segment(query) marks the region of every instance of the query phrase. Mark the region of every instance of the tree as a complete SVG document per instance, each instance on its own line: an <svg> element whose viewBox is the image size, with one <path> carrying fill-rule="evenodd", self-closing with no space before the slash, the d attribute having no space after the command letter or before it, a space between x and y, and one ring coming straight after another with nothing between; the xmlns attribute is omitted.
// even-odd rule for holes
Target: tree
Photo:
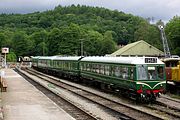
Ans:
<svg viewBox="0 0 180 120"><path fill-rule="evenodd" d="M117 46L115 42L113 41L112 32L113 31L106 31L104 35L104 38L102 44L102 55L110 54L116 50Z"/></svg>
<svg viewBox="0 0 180 120"><path fill-rule="evenodd" d="M7 55L7 61L10 62L16 62L16 58L17 58L15 53L13 52L9 52Z"/></svg>
<svg viewBox="0 0 180 120"><path fill-rule="evenodd" d="M6 38L4 34L4 33L0 33L0 49L3 45L4 47L5 40L6 42Z"/></svg>
<svg viewBox="0 0 180 120"><path fill-rule="evenodd" d="M57 55L58 53L59 45L59 41L61 38L61 31L57 28L53 28L50 32L48 36L48 55Z"/></svg>
<svg viewBox="0 0 180 120"><path fill-rule="evenodd" d="M180 47L180 18L179 16L175 16L174 18L169 21L169 24L168 22L165 28L165 31L167 38L168 39L171 46L172 52L172 53L180 55L180 51L179 53L178 51Z"/></svg>
<svg viewBox="0 0 180 120"><path fill-rule="evenodd" d="M48 51L47 44L45 44L49 41L47 41L48 37L48 34L45 30L41 30L43 31L35 32L30 36L30 40L35 44L33 44L34 48L33 51L33 55L40 56L48 55Z"/></svg>
<svg viewBox="0 0 180 120"><path fill-rule="evenodd" d="M144 21L139 25L139 28L135 31L134 36L135 41L143 40L156 47L160 49L162 49L162 45L163 46L161 41L160 38L160 32L156 26L152 25L151 26L148 22Z"/></svg>
<svg viewBox="0 0 180 120"><path fill-rule="evenodd" d="M102 55L102 47L103 39L103 35L96 31L87 31L87 34L84 40L84 45L83 43L84 47L84 50L86 54L87 55L91 56L95 56L100 55L98 56Z"/></svg>
<svg viewBox="0 0 180 120"><path fill-rule="evenodd" d="M85 34L84 29L79 26L80 25L75 24L71 24L67 27L63 28L60 35L59 44L58 43L59 47L58 52L59 53L63 55L80 55L80 50L81 40L84 39Z"/></svg>
<svg viewBox="0 0 180 120"><path fill-rule="evenodd" d="M19 31L17 31L14 35L12 39L13 43L13 48L17 56L24 56L28 55L32 47L32 43L28 40L28 36L23 32Z"/></svg>

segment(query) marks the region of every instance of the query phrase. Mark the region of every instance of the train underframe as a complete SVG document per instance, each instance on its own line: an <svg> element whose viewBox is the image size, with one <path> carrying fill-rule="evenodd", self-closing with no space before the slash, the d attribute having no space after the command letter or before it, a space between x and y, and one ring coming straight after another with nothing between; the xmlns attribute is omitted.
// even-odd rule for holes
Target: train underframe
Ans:
<svg viewBox="0 0 180 120"><path fill-rule="evenodd" d="M75 82L82 83L95 88L97 89L97 88L107 92L112 92L116 94L120 95L124 97L124 96L131 99L136 100L138 102L145 103L152 102L156 100L156 97L159 97L160 94L159 93L157 94L153 93L152 91L147 93L146 91L141 91L143 92L139 93L135 90L133 89L122 88L115 85L109 83L105 83L101 81L95 80L97 79L82 77L77 74L68 74L62 71L51 69L47 69L34 67L34 69L35 69L44 73L58 77L70 80Z"/></svg>
<svg viewBox="0 0 180 120"><path fill-rule="evenodd" d="M135 89L129 89L120 87L113 84L107 83L105 83L101 81L96 80L96 79L85 77L84 77L80 80L83 80L84 83L89 84L94 87L99 88L104 91L108 92L112 92L122 96L125 97L129 98L141 103L145 103L154 102L156 99L156 97L160 97L160 92L159 90L155 90L155 92L151 90L150 92L150 89L147 93L147 91L142 91L142 93L138 93Z"/></svg>

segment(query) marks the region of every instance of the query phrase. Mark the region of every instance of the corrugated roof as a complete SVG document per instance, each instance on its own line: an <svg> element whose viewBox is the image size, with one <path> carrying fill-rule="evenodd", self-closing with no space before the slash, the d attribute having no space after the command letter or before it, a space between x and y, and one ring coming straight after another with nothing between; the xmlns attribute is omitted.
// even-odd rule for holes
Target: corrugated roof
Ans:
<svg viewBox="0 0 180 120"><path fill-rule="evenodd" d="M133 55L148 56L163 56L164 54L162 51L153 46L142 40L135 42L127 45L111 54L111 56L116 56L127 55L125 56L129 55L131 55L135 56Z"/></svg>

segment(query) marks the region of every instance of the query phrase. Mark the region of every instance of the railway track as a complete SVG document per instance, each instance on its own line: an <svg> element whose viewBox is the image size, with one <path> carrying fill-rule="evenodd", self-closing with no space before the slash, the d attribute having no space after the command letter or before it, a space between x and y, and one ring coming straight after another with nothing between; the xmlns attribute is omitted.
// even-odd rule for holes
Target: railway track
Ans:
<svg viewBox="0 0 180 120"><path fill-rule="evenodd" d="M164 115L165 116L169 118L167 119L175 120L179 120L180 118L180 112L173 109L170 109L163 105L155 104L149 104L151 105L146 105L146 107L154 110L160 114Z"/></svg>
<svg viewBox="0 0 180 120"><path fill-rule="evenodd" d="M174 120L175 119L180 119L180 100L176 99L163 95L161 97L156 100L155 104L151 104L146 106L146 107L159 111L163 113L167 113L165 114L170 115L169 117Z"/></svg>
<svg viewBox="0 0 180 120"><path fill-rule="evenodd" d="M35 81L33 80L28 76L24 73L16 69L15 71L19 73L22 76L29 82L33 85L39 90L43 93L49 98L53 101L64 110L68 113L74 118L77 120L96 120L99 119L83 110L78 107L70 101L64 98L60 97L47 89L47 88L44 87Z"/></svg>
<svg viewBox="0 0 180 120"><path fill-rule="evenodd" d="M167 108L174 110L178 112L180 112L180 100L176 99L166 96L162 95L164 96L161 96L161 97L157 99L156 104L161 105Z"/></svg>
<svg viewBox="0 0 180 120"><path fill-rule="evenodd" d="M144 112L147 110L143 110L137 109L135 108L130 105L125 104L118 102L114 100L111 100L105 97L97 95L97 94L80 88L63 82L59 79L40 73L36 71L28 71L30 70L26 71L38 77L51 83L52 86L58 86L76 95L89 100L90 101L94 103L102 106L107 109L108 109L112 112L114 112L114 114L118 114L123 117L118 117L121 119L156 119L167 119L166 117L154 115L153 113L149 112Z"/></svg>

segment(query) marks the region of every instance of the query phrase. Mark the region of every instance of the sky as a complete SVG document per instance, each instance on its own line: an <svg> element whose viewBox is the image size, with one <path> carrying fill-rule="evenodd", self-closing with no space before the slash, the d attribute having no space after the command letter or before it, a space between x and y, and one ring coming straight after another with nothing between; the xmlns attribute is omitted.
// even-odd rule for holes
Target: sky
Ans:
<svg viewBox="0 0 180 120"><path fill-rule="evenodd" d="M176 15L180 16L180 0L0 0L0 13L23 13L21 14L31 13L39 11L44 11L54 9L54 7L59 5L64 6L68 6L73 4L78 5L76 4L91 6L97 6L107 8L113 10L123 11L123 12L132 14L138 16L140 16L144 18L153 17L155 21L160 19L166 22L171 19Z"/></svg>

